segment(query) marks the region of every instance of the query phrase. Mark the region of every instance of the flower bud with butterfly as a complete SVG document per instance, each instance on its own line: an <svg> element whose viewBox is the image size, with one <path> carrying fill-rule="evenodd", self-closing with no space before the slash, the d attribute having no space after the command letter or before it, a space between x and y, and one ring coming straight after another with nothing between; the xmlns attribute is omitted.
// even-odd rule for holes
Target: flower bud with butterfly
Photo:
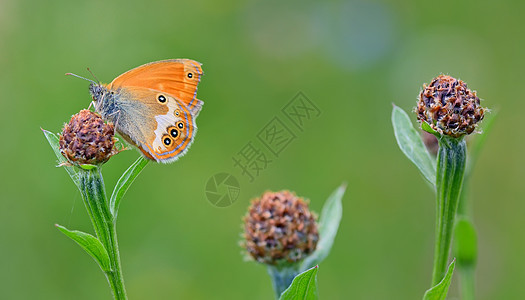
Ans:
<svg viewBox="0 0 525 300"><path fill-rule="evenodd" d="M58 229L77 243L97 262L104 273L112 290L115 299L127 299L121 267L116 231L116 220L121 199L129 187L149 161L167 163L175 161L187 152L194 138L197 129L195 121L204 103L196 98L197 86L203 73L199 62L187 59L173 59L149 63L133 69L119 76L109 84L103 84L72 74L68 74L91 81L89 89L94 101L95 112L84 110L73 116L70 122L66 124L60 136L48 131L42 130L60 163L68 173L79 190L93 225L95 235L55 225ZM100 166L121 150L115 150L115 130L127 141L138 148L143 153L122 175L115 186L110 198L106 197L105 187Z"/></svg>

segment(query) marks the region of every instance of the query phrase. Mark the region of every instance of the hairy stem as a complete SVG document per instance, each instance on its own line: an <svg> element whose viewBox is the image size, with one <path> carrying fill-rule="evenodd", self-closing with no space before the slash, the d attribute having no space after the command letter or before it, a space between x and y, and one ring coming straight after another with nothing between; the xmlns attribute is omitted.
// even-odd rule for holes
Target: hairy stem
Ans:
<svg viewBox="0 0 525 300"><path fill-rule="evenodd" d="M80 188L84 202L93 225L96 234L98 238L105 247L109 255L111 266L111 270L105 273L114 295L114 298L119 300L127 298L124 285L120 263L120 259L117 241L116 225L110 211L105 191L105 187L100 168L97 167L92 169L79 171L79 177Z"/></svg>
<svg viewBox="0 0 525 300"><path fill-rule="evenodd" d="M436 181L437 199L436 222L436 236L432 282L432 286L437 285L444 276L447 269L450 248L458 203L465 171L466 159L466 144L464 138L452 138L444 135L439 142L439 148L437 164L437 176Z"/></svg>

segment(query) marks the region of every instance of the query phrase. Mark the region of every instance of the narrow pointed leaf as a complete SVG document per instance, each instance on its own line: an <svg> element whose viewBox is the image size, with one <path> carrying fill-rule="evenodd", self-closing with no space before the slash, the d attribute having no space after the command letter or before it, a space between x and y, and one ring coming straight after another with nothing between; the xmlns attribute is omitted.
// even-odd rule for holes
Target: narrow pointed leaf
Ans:
<svg viewBox="0 0 525 300"><path fill-rule="evenodd" d="M128 189L135 179L141 172L148 163L150 161L142 156L140 156L123 174L119 179L114 189L110 199L110 209L113 216L115 218L117 217L119 205L122 198Z"/></svg>
<svg viewBox="0 0 525 300"><path fill-rule="evenodd" d="M392 122L396 139L401 151L413 162L423 175L432 185L435 189L436 179L436 161L431 156L424 144L420 136L413 126L408 115L401 108L394 106L392 114Z"/></svg>
<svg viewBox="0 0 525 300"><path fill-rule="evenodd" d="M421 124L421 129L433 135L437 138L439 139L440 138L440 134L430 126L427 122L423 121Z"/></svg>
<svg viewBox="0 0 525 300"><path fill-rule="evenodd" d="M312 268L307 270L302 273L298 274L293 280L291 284L281 295L280 300L314 300L318 299L317 283L317 279L318 265Z"/></svg>
<svg viewBox="0 0 525 300"><path fill-rule="evenodd" d="M453 273L455 266L455 259L449 266L444 278L437 285L426 291L423 300L445 300L446 298L451 281Z"/></svg>
<svg viewBox="0 0 525 300"><path fill-rule="evenodd" d="M44 134L55 154L58 160L59 164L64 164L69 163L61 153L59 149L59 137L55 134L49 131L42 129L42 130ZM77 170L72 166L62 166L67 172L75 184L79 187L79 180L77 174Z"/></svg>
<svg viewBox="0 0 525 300"><path fill-rule="evenodd" d="M56 226L60 231L73 240L85 250L90 256L94 258L104 272L108 272L111 271L110 262L109 256L106 249L98 239L91 235L80 231L73 231L66 228L57 224Z"/></svg>
<svg viewBox="0 0 525 300"><path fill-rule="evenodd" d="M308 269L322 262L328 255L333 245L342 216L342 198L346 189L346 184L343 184L335 190L326 201L321 212L319 223L319 241L315 250L312 254L305 258L301 266L300 271Z"/></svg>

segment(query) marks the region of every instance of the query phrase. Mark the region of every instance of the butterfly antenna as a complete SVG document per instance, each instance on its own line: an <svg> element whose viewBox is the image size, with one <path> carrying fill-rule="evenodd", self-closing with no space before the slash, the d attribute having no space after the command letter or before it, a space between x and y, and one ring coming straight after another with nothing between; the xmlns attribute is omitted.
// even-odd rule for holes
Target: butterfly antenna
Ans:
<svg viewBox="0 0 525 300"><path fill-rule="evenodd" d="M90 79L88 79L84 77L71 73L67 73L64 75L70 75L84 80L92 82L92 83L96 85L98 84L94 81Z"/></svg>
<svg viewBox="0 0 525 300"><path fill-rule="evenodd" d="M90 69L91 68L87 68L88 72L94 77L97 82L100 82L98 79L93 73Z"/></svg>

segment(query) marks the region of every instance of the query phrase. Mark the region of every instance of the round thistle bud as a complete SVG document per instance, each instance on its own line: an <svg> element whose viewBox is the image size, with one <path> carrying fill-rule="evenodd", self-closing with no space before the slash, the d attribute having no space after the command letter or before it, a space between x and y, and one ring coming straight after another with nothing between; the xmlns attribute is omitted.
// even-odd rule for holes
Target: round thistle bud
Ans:
<svg viewBox="0 0 525 300"><path fill-rule="evenodd" d="M440 75L432 80L430 85L424 87L420 94L416 109L418 120L426 122L438 133L447 135L456 138L471 133L475 130L477 123L483 119L485 110L480 104L480 99L476 96L476 92L468 89L466 83L447 75Z"/></svg>
<svg viewBox="0 0 525 300"><path fill-rule="evenodd" d="M60 150L63 156L70 162L77 165L90 164L96 165L104 163L115 153L113 149L115 141L114 136L114 126L111 124L105 124L101 117L96 113L86 110L82 110L78 113L73 115L69 123L65 125L59 139L60 145Z"/></svg>
<svg viewBox="0 0 525 300"><path fill-rule="evenodd" d="M308 204L303 199L288 191L283 191L279 192L266 192L259 198L253 200L247 214L244 218L245 239L244 246L250 255L259 262L271 265L280 265L283 263L293 263L299 261L315 250L319 237L315 215L309 211Z"/></svg>

